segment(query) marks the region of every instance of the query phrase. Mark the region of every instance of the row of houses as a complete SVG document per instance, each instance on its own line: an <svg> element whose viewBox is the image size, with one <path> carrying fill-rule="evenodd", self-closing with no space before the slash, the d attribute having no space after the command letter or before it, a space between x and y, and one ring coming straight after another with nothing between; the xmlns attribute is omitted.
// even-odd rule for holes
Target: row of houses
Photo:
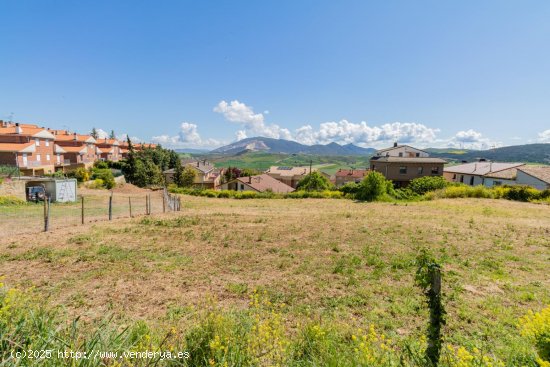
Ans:
<svg viewBox="0 0 550 367"><path fill-rule="evenodd" d="M96 139L92 136L87 134L80 134L66 130L57 130L32 124L26 124L14 123L0 120L0 165L17 166L23 176L39 176L53 173L57 171L66 171L81 167L89 168L97 161L103 160L116 161L125 158L128 152L128 142L115 139ZM135 149L142 149L146 147L155 148L155 144L137 145Z"/></svg>
<svg viewBox="0 0 550 367"><path fill-rule="evenodd" d="M183 164L194 169L195 173L195 186L218 190L253 191L261 192L268 191L283 193L294 191L301 180L311 172L316 171L328 178L336 187L340 187L349 182L359 183L371 171L379 172L392 181L396 187L405 187L414 179L427 176L442 176L451 182L461 182L472 186L479 185L491 186L502 185L528 185L543 190L550 187L550 167L543 167L531 166L521 163L501 163L484 161L445 167L447 162L443 159L430 156L428 152L406 145L400 145L396 143L391 147L377 151L370 160L370 167L363 169L340 169L333 175L329 175L313 167L306 167L272 166L260 175L236 178L228 182L222 182L224 170L220 168L215 168L213 164L205 160L197 161L183 161ZM163 172L168 183L173 181L174 169Z"/></svg>

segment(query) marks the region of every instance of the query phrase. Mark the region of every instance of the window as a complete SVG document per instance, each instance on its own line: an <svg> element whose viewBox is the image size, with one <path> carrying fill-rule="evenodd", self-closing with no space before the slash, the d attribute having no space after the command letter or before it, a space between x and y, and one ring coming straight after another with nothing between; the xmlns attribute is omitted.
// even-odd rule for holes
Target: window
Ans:
<svg viewBox="0 0 550 367"><path fill-rule="evenodd" d="M423 167L418 167L418 175L422 175L423 173Z"/></svg>
<svg viewBox="0 0 550 367"><path fill-rule="evenodd" d="M40 140L39 139L35 139L35 145L38 146L40 145Z"/></svg>
<svg viewBox="0 0 550 367"><path fill-rule="evenodd" d="M48 147L49 145L49 140L45 140L45 146Z"/></svg>
<svg viewBox="0 0 550 367"><path fill-rule="evenodd" d="M244 191L244 184L240 184L240 190L243 191Z"/></svg>
<svg viewBox="0 0 550 367"><path fill-rule="evenodd" d="M39 154L36 155L36 160L39 161L41 161L41 155Z"/></svg>
<svg viewBox="0 0 550 367"><path fill-rule="evenodd" d="M464 175L461 175L460 178L460 182L463 183L464 181Z"/></svg>
<svg viewBox="0 0 550 367"><path fill-rule="evenodd" d="M439 174L439 167L432 167L431 172L431 174Z"/></svg>
<svg viewBox="0 0 550 367"><path fill-rule="evenodd" d="M457 176L456 174L453 174L453 178L451 179L456 180Z"/></svg>
<svg viewBox="0 0 550 367"><path fill-rule="evenodd" d="M500 186L502 185L502 181L496 180L493 182L494 186Z"/></svg>
<svg viewBox="0 0 550 367"><path fill-rule="evenodd" d="M416 153L415 155L416 157L420 157L420 153Z"/></svg>
<svg viewBox="0 0 550 367"><path fill-rule="evenodd" d="M474 184L474 176L471 176L470 179L470 183L469 183L472 187Z"/></svg>
<svg viewBox="0 0 550 367"><path fill-rule="evenodd" d="M401 151L399 154L399 157L403 157L403 153Z"/></svg>
<svg viewBox="0 0 550 367"><path fill-rule="evenodd" d="M50 154L46 154L46 160L49 161L50 161Z"/></svg>
<svg viewBox="0 0 550 367"><path fill-rule="evenodd" d="M407 174L407 168L406 166L403 166L399 167L399 174Z"/></svg>

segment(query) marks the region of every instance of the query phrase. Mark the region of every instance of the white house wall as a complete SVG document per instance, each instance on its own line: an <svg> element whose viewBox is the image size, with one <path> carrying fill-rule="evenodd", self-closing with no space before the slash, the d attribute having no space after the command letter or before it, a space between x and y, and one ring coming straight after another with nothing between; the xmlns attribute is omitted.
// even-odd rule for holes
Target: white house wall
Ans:
<svg viewBox="0 0 550 367"><path fill-rule="evenodd" d="M517 173L517 177L516 179L518 184L524 185L528 185L540 190L544 190L550 188L550 185L532 176L527 174L520 170L518 170Z"/></svg>

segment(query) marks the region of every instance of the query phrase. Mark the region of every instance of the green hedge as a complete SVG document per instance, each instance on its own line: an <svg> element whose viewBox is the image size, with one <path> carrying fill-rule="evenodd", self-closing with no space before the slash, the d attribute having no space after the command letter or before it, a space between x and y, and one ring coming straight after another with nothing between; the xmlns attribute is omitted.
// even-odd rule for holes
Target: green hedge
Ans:
<svg viewBox="0 0 550 367"><path fill-rule="evenodd" d="M201 189L179 188L174 185L170 185L168 189L171 193L184 194L195 196L209 197L214 198L254 199L275 199L298 198L323 198L340 199L346 197L341 191L332 191L328 190L319 192L315 191L296 191L284 194L280 193L266 192L261 193L252 191L245 191L221 190Z"/></svg>

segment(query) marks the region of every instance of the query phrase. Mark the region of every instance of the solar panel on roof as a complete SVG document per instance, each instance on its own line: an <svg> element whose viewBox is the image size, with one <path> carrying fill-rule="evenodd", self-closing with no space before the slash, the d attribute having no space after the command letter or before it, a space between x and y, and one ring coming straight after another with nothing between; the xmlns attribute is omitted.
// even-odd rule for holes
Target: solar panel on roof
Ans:
<svg viewBox="0 0 550 367"><path fill-rule="evenodd" d="M278 170L292 170L293 167L285 166L282 166L278 167Z"/></svg>

